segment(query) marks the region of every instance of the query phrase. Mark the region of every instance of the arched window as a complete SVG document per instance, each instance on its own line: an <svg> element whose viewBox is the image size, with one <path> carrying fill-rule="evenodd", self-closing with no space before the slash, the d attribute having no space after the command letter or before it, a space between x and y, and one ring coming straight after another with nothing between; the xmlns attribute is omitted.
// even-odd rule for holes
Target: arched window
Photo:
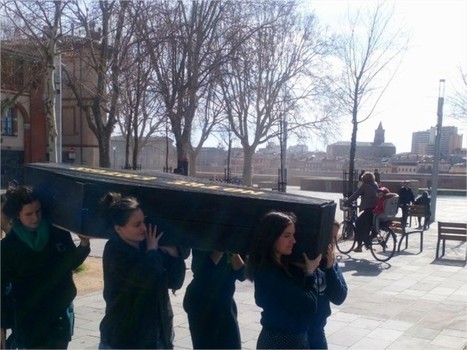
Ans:
<svg viewBox="0 0 467 350"><path fill-rule="evenodd" d="M2 117L1 122L1 135L4 136L17 136L18 134L17 112L15 108L9 108L5 115Z"/></svg>

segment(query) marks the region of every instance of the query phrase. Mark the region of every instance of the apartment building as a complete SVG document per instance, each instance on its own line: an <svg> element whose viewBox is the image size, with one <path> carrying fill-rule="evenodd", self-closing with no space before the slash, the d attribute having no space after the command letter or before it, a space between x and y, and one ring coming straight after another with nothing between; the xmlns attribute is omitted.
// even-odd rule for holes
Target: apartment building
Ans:
<svg viewBox="0 0 467 350"><path fill-rule="evenodd" d="M419 155L434 155L435 151L436 127L431 127L430 129L423 131L417 131L412 134L412 140L411 153ZM463 135L459 135L457 127L451 126L446 126L441 128L440 147L440 153L442 157L447 157L462 147Z"/></svg>

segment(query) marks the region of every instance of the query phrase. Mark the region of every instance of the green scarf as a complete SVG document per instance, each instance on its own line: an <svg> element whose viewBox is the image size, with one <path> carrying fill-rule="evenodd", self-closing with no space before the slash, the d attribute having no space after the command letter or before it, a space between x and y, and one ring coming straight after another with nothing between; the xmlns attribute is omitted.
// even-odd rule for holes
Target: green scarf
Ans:
<svg viewBox="0 0 467 350"><path fill-rule="evenodd" d="M19 238L34 251L42 251L48 242L49 240L49 225L42 219L36 231L31 231L22 224L18 220L14 220L12 228Z"/></svg>

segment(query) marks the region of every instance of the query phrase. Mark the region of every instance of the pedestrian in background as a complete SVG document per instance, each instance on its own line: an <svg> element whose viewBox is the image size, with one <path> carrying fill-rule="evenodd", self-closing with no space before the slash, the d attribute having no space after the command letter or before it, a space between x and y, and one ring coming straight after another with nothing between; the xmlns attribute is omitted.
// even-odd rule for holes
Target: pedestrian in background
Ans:
<svg viewBox="0 0 467 350"><path fill-rule="evenodd" d="M193 278L186 290L183 305L188 317L189 327L194 349L241 349L241 339L237 316L237 308L234 298L236 280L245 281L244 261L239 254L216 251L211 252L207 251L192 250L192 264Z"/></svg>
<svg viewBox="0 0 467 350"><path fill-rule="evenodd" d="M425 214L423 228L425 230L429 228L431 215L431 199L428 192L424 191L421 196L419 196L415 199L414 204L419 205L423 205L425 208ZM423 218L420 216L417 217L418 221L418 229L422 228L421 219Z"/></svg>
<svg viewBox="0 0 467 350"><path fill-rule="evenodd" d="M317 304L317 293L314 273L321 259L321 254L314 259L309 259L305 253L303 254L304 262L303 279L297 280L296 275L292 270L297 267L288 261L295 243L295 228L296 216L292 213L274 211L267 214L262 218L251 248L247 264L247 277L254 282L256 304L262 308L261 317L262 328L257 341L257 349L309 349L307 332L310 316L316 312Z"/></svg>
<svg viewBox="0 0 467 350"><path fill-rule="evenodd" d="M124 197L120 194L111 192L102 198L101 203L102 211L114 231L104 248L103 257L104 289L103 294L106 305L105 314L100 326L101 337L98 349L173 349L173 314L168 290L181 288L185 275L185 261L180 255L176 247L165 247L158 245L163 233L157 234L157 227L150 224L146 225L144 213L135 197Z"/></svg>
<svg viewBox="0 0 467 350"><path fill-rule="evenodd" d="M381 181L380 177L380 173L379 173L378 169L376 169L374 170L375 182L379 185Z"/></svg>
<svg viewBox="0 0 467 350"><path fill-rule="evenodd" d="M21 349L43 348L50 349L66 349L73 333L74 317L72 302L76 296L77 292L73 279L73 271L83 263L90 251L90 242L88 238L81 236L79 246L75 246L70 233L51 225L43 216L41 203L38 195L29 186L18 186L7 190L6 199L2 208L5 215L13 221L11 227L5 238L1 240L1 280L2 294L10 284L10 292L14 302L14 333L16 346ZM2 302L2 318L1 343L5 345L4 305Z"/></svg>
<svg viewBox="0 0 467 350"><path fill-rule="evenodd" d="M399 206L401 207L402 213L402 220L401 222L404 227L407 226L408 212L408 206L414 202L415 198L414 199L414 194L411 189L410 186L410 181L406 180L404 180L402 186L398 192L399 198Z"/></svg>

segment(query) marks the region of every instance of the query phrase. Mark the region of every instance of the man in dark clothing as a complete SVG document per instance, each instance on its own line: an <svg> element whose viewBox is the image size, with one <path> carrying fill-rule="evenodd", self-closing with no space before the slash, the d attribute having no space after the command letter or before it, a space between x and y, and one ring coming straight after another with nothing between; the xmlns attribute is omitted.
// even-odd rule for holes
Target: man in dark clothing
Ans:
<svg viewBox="0 0 467 350"><path fill-rule="evenodd" d="M380 178L380 174L378 170L379 169L375 169L374 174L375 178L375 182L379 185L381 181Z"/></svg>
<svg viewBox="0 0 467 350"><path fill-rule="evenodd" d="M408 206L414 202L415 198L413 193L409 186L410 186L410 182L406 180L407 181L404 181L402 186L398 193L399 197L399 206L401 207L402 213L402 223L405 227L407 225L408 211Z"/></svg>

